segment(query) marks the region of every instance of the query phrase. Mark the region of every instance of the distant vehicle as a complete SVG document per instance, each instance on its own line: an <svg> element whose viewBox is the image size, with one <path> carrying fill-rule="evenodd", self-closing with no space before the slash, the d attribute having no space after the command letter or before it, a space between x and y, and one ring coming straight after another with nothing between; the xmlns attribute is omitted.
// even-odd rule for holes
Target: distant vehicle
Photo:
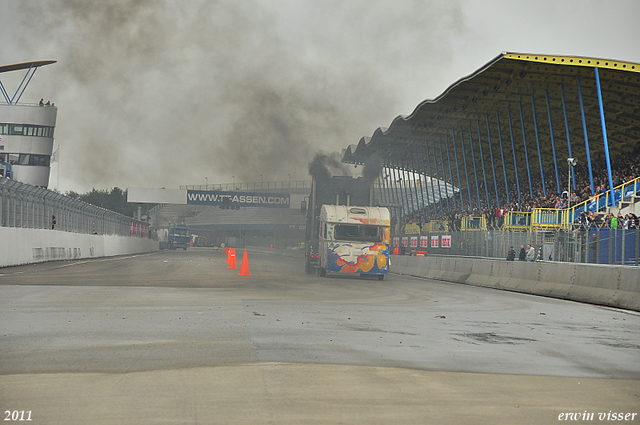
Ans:
<svg viewBox="0 0 640 425"><path fill-rule="evenodd" d="M356 179L349 177L335 176L327 179L313 179L309 205L303 202L302 209L307 215L307 222L305 242L305 272L309 274L317 273L324 277L328 272L337 273L355 273L365 275L376 275L381 281L389 271L390 214L387 208L373 207L373 191L372 184L362 179Z"/></svg>
<svg viewBox="0 0 640 425"><path fill-rule="evenodd" d="M183 224L178 224L158 229L158 238L160 250L166 249L175 250L179 248L185 250L190 246L191 238L190 228Z"/></svg>

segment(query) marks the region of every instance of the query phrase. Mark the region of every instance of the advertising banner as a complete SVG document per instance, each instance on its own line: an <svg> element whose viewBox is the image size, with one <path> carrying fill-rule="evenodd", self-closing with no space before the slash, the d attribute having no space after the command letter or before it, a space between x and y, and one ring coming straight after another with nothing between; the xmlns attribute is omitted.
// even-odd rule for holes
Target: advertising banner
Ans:
<svg viewBox="0 0 640 425"><path fill-rule="evenodd" d="M412 236L410 239L410 247L415 248L417 247L418 243L418 237L416 236Z"/></svg>
<svg viewBox="0 0 640 425"><path fill-rule="evenodd" d="M451 248L451 235L442 235L442 247L445 248Z"/></svg>
<svg viewBox="0 0 640 425"><path fill-rule="evenodd" d="M290 194L276 193L224 191L187 190L187 204L194 205L211 205L216 206L223 205L227 205L231 207L256 207L279 208L290 208Z"/></svg>
<svg viewBox="0 0 640 425"><path fill-rule="evenodd" d="M423 248L427 248L428 246L428 236L420 236L420 247Z"/></svg>
<svg viewBox="0 0 640 425"><path fill-rule="evenodd" d="M439 237L437 236L431 236L431 247L434 248L438 248L439 246Z"/></svg>

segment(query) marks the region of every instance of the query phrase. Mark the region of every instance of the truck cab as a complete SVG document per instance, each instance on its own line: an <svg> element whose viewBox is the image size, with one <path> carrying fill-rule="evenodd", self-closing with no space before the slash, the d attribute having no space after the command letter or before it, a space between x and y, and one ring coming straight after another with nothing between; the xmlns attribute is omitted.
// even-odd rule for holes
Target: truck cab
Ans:
<svg viewBox="0 0 640 425"><path fill-rule="evenodd" d="M318 241L319 273L322 277L329 273L355 273L363 275L376 275L381 281L389 271L390 214L388 209L380 207L354 206L343 205L322 205L318 225L319 243Z"/></svg>
<svg viewBox="0 0 640 425"><path fill-rule="evenodd" d="M191 237L190 228L183 224L176 224L158 230L159 249L161 250L165 249L174 250L181 248L185 250L191 245Z"/></svg>

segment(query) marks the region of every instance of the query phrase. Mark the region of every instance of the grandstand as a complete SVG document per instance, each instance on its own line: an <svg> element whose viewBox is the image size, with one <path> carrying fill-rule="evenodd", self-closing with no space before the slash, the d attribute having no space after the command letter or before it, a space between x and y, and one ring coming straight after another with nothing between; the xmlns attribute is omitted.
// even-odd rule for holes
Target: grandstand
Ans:
<svg viewBox="0 0 640 425"><path fill-rule="evenodd" d="M484 214L500 208L522 210L555 206L564 195L564 208L573 194L583 202L600 195L607 200L595 204L600 211L616 206L616 192L633 197L637 192L636 185L622 189L617 187L638 177L638 170L626 167L630 174L622 175L620 168L638 161L640 134L640 64L596 58L512 53L501 54L472 74L457 81L436 99L421 102L410 116L399 116L386 128L378 128L373 135L345 149L342 161L361 165L373 157L381 158L390 175L415 174L448 182L456 188L455 196L445 194L440 206L428 199L417 206L415 200L421 200L420 190L391 179L381 179L385 201L404 204L404 215L422 215L426 220L445 219L452 213ZM575 221L580 211L574 211L565 218L565 225ZM437 185L431 190L442 194L445 189Z"/></svg>
<svg viewBox="0 0 640 425"><path fill-rule="evenodd" d="M378 181L383 204L403 206L391 213L403 228L402 243L412 245L429 241L431 252L447 255L473 255L503 257L509 245L534 244L542 252L552 252L555 260L639 264L640 238L637 214L640 186L640 64L616 60L570 56L528 54L504 52L473 73L456 81L437 98L420 103L409 116L397 116L388 128L380 128L344 150L342 162L358 165L377 160L385 171ZM431 222L448 224L449 235L443 240ZM420 183L433 179L434 184L410 184L402 176L408 175Z"/></svg>

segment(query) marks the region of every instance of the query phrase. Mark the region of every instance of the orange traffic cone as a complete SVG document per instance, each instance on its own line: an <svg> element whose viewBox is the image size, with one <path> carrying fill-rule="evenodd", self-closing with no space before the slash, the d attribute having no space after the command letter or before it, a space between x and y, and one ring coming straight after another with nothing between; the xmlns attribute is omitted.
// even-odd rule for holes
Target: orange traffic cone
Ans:
<svg viewBox="0 0 640 425"><path fill-rule="evenodd" d="M226 268L231 269L237 269L236 264L236 258L235 249L233 248L232 247L229 251L229 266Z"/></svg>
<svg viewBox="0 0 640 425"><path fill-rule="evenodd" d="M241 268L241 270L238 276L250 276L248 263L247 252L245 248L244 253Z"/></svg>

